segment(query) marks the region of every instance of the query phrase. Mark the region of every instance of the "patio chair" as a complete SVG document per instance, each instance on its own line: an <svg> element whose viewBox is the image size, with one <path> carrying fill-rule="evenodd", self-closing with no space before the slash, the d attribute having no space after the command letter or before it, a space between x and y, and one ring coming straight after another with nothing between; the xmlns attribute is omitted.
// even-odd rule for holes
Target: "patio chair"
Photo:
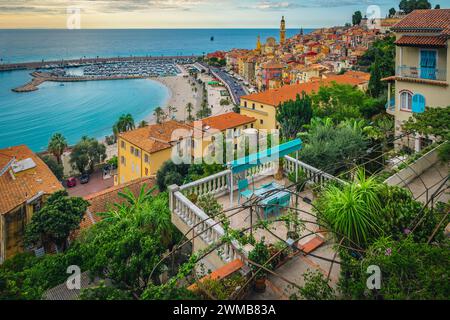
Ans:
<svg viewBox="0 0 450 320"><path fill-rule="evenodd" d="M238 203L240 203L241 197L243 197L247 199L250 199L252 196L254 192L249 189L249 183L247 179L243 179L243 180L238 181Z"/></svg>
<svg viewBox="0 0 450 320"><path fill-rule="evenodd" d="M264 218L267 219L269 215L270 214L276 212L278 209L278 200L277 198L273 198L266 202L263 202L262 205L264 206L263 209Z"/></svg>
<svg viewBox="0 0 450 320"><path fill-rule="evenodd" d="M279 198L279 205L278 207L279 211L280 211L285 208L289 207L291 198L291 194L289 193L286 194Z"/></svg>

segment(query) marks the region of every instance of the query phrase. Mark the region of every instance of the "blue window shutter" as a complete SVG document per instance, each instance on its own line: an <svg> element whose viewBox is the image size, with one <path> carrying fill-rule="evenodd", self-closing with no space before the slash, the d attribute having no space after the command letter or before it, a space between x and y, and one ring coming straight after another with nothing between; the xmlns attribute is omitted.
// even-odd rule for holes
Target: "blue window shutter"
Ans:
<svg viewBox="0 0 450 320"><path fill-rule="evenodd" d="M425 110L425 99L423 95L419 94L414 94L412 100L412 112L417 113L423 113Z"/></svg>

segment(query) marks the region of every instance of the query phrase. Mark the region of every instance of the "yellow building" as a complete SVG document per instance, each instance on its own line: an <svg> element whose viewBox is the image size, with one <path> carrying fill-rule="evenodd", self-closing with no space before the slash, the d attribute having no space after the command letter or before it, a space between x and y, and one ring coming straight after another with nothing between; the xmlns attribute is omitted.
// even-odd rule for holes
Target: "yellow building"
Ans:
<svg viewBox="0 0 450 320"><path fill-rule="evenodd" d="M389 81L387 112L395 116L395 122L396 136L402 132L402 124L411 117L413 113L422 113L426 107L447 107L450 103L450 91L448 79L450 72L450 56L448 52L450 32L450 9L418 10L414 11L392 27L396 37L396 74L383 80ZM422 139L416 139L415 150L421 149ZM396 87L391 91L391 83Z"/></svg>
<svg viewBox="0 0 450 320"><path fill-rule="evenodd" d="M157 172L164 162L171 159L172 147L181 144L180 140L174 133L177 129L181 132L186 132L185 137L190 136L190 132L192 131L192 127L172 120L160 124L156 124L119 134L118 142L118 173L115 179L115 184L121 184L141 178L155 176Z"/></svg>
<svg viewBox="0 0 450 320"><path fill-rule="evenodd" d="M25 230L25 226L29 223L33 214L39 210L47 197L57 191L65 189L44 162L37 156L25 145L21 145L0 150L0 265L6 259L11 257L23 251L23 238Z"/></svg>
<svg viewBox="0 0 450 320"><path fill-rule="evenodd" d="M276 120L276 111L280 104L290 100L295 100L297 96L303 93L310 94L318 91L321 86L329 85L334 82L340 84L346 84L361 88L368 83L369 75L365 73L358 73L350 72L350 74L338 75L330 76L327 78L299 84L286 85L276 89L272 89L257 93L241 97L240 114L256 118L255 128L268 130L280 128Z"/></svg>
<svg viewBox="0 0 450 320"><path fill-rule="evenodd" d="M243 115L232 112L224 114L210 117L188 124L184 124L173 120L160 124L156 124L119 134L118 142L118 173L115 179L115 184L121 184L145 177L154 177L164 162L172 159L172 152L173 148L177 148L180 153L188 147L192 148L190 153L192 157L203 157L206 148L211 144L211 139L205 139L214 133L214 129L224 133L230 130L235 133L239 133L243 129L253 127L256 119Z"/></svg>

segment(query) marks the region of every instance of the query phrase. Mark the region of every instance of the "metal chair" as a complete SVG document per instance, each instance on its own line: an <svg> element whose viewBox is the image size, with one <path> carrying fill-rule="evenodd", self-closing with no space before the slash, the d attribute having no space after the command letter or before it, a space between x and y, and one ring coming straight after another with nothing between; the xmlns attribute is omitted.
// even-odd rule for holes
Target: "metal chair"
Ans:
<svg viewBox="0 0 450 320"><path fill-rule="evenodd" d="M263 209L264 218L267 219L269 214L273 213L277 211L278 203L278 199L276 198L274 198L267 201L263 201L262 205L264 206Z"/></svg>
<svg viewBox="0 0 450 320"><path fill-rule="evenodd" d="M285 209L285 208L289 207L291 198L291 194L289 193L286 194L279 198L279 202L278 211L281 211L281 209Z"/></svg>
<svg viewBox="0 0 450 320"><path fill-rule="evenodd" d="M249 189L249 183L247 179L243 179L243 180L238 181L238 203L240 203L241 197L243 197L247 199L250 199L252 196L254 192Z"/></svg>

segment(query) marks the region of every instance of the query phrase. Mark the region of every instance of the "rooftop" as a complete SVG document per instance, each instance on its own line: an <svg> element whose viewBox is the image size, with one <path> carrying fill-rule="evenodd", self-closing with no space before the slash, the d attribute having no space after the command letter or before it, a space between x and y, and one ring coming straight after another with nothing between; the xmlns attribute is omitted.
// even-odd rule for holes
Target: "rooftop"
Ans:
<svg viewBox="0 0 450 320"><path fill-rule="evenodd" d="M416 10L409 14L403 19L392 27L392 30L396 32L421 31L438 32L442 32L446 29L448 30L450 27L450 9L435 9L431 10Z"/></svg>
<svg viewBox="0 0 450 320"><path fill-rule="evenodd" d="M44 162L25 145L20 145L0 150L0 168L4 169L13 158L18 162L24 164L33 162L36 166L25 166L23 170L13 173L10 168L0 176L0 214L5 214L27 201L31 199L40 193L45 194L50 194L63 189L61 184Z"/></svg>
<svg viewBox="0 0 450 320"><path fill-rule="evenodd" d="M257 120L255 118L233 112L227 113L202 119L203 120L196 121L196 123L201 123L203 128L208 127L216 129L222 131L235 128L247 124L252 123Z"/></svg>
<svg viewBox="0 0 450 320"><path fill-rule="evenodd" d="M173 136L172 135L175 130L186 130L191 131L192 127L182 123L172 120L159 124L155 124L145 127L122 133L119 135L120 137L136 146L149 153L154 153L162 150L167 149L172 147L171 142L173 142Z"/></svg>
<svg viewBox="0 0 450 320"><path fill-rule="evenodd" d="M434 47L446 47L447 45L447 40L446 36L415 36L404 35L394 43L398 46L417 46L421 47L425 46Z"/></svg>
<svg viewBox="0 0 450 320"><path fill-rule="evenodd" d="M367 82L367 74L354 72L355 73L347 73L343 75L337 75L329 76L324 79L303 83L284 86L276 89L272 89L257 93L244 96L241 99L249 100L274 106L277 106L281 103L291 100L295 100L297 95L303 92L310 94L318 91L320 87L328 85L333 82L340 84L346 84L356 86Z"/></svg>

